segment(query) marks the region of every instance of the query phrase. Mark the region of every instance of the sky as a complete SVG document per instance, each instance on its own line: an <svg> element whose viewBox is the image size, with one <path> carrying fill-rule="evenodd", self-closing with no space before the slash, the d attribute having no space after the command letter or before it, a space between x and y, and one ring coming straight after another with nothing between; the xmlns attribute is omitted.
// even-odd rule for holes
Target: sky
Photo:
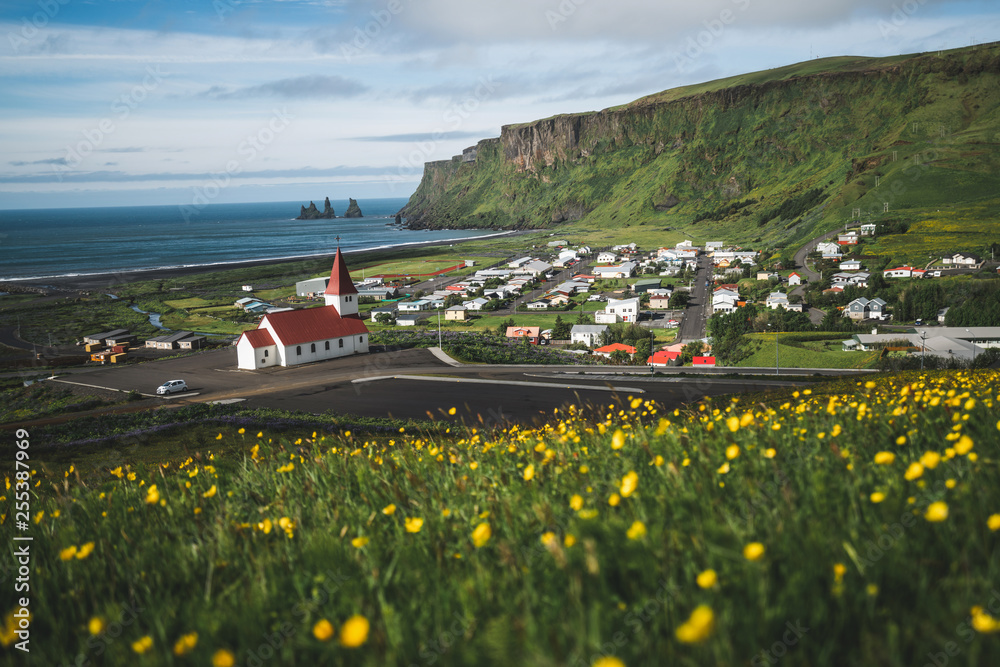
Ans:
<svg viewBox="0 0 1000 667"><path fill-rule="evenodd" d="M1000 4L993 0L698 0L227 0L0 0L0 209L283 201L410 196L417 186L425 162L447 159L484 138L499 136L502 126L560 114L599 110L673 87L830 56L881 56L941 50L1000 40Z"/></svg>

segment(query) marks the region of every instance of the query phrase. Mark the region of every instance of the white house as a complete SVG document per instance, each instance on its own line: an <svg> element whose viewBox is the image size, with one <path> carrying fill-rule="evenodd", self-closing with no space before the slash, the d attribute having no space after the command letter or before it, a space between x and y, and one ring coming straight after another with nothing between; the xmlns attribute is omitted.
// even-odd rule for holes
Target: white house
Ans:
<svg viewBox="0 0 1000 667"><path fill-rule="evenodd" d="M577 324L572 327L571 332L571 343L582 343L590 347L594 347L599 342L601 334L609 328L605 325L583 325Z"/></svg>
<svg viewBox="0 0 1000 667"><path fill-rule="evenodd" d="M843 316L856 320L870 319L883 320L887 318L887 314L885 311L886 302L879 298L870 300L864 297L860 297L846 305L843 311Z"/></svg>
<svg viewBox="0 0 1000 667"><path fill-rule="evenodd" d="M529 309L546 309L549 307L549 303L544 300L539 300L528 303L525 307Z"/></svg>
<svg viewBox="0 0 1000 667"><path fill-rule="evenodd" d="M771 292L764 303L768 308L773 309L781 308L788 309L789 303L787 295L781 292Z"/></svg>
<svg viewBox="0 0 1000 667"><path fill-rule="evenodd" d="M855 259L842 261L839 265L839 269L843 271L857 271L861 269L861 262Z"/></svg>
<svg viewBox="0 0 1000 667"><path fill-rule="evenodd" d="M597 263L604 264L614 264L617 260L617 255L614 253L605 251L598 254L596 259Z"/></svg>
<svg viewBox="0 0 1000 667"><path fill-rule="evenodd" d="M960 252L947 257L942 258L942 264L969 267L978 267L983 262L982 258L977 255L970 253L964 253Z"/></svg>
<svg viewBox="0 0 1000 667"><path fill-rule="evenodd" d="M816 249L824 259L840 259L841 255L840 247L837 243L827 242L822 242L817 245Z"/></svg>
<svg viewBox="0 0 1000 667"><path fill-rule="evenodd" d="M425 299L414 300L416 301L399 302L398 305L399 311L404 312L417 312L429 310L431 305L430 301Z"/></svg>
<svg viewBox="0 0 1000 667"><path fill-rule="evenodd" d="M514 271L517 273L538 276L543 274L552 269L552 265L546 262L539 260L534 260L523 265Z"/></svg>
<svg viewBox="0 0 1000 667"><path fill-rule="evenodd" d="M911 266L902 266L889 269L883 270L883 276L886 278L901 278L922 277L924 270L916 269ZM919 271L919 276L914 274Z"/></svg>
<svg viewBox="0 0 1000 667"><path fill-rule="evenodd" d="M242 333L236 344L239 369L252 370L273 366L287 366L369 352L369 331L358 314L357 291L338 247L328 285L324 294L325 306L267 314L262 319L257 329Z"/></svg>
<svg viewBox="0 0 1000 667"><path fill-rule="evenodd" d="M861 236L874 236L876 231L876 224L872 223L867 223L860 226L860 232Z"/></svg>
<svg viewBox="0 0 1000 667"><path fill-rule="evenodd" d="M595 314L595 321L599 324L608 324L618 322L637 322L640 310L640 298L632 298L630 299L609 299L604 311L597 311Z"/></svg>
<svg viewBox="0 0 1000 667"><path fill-rule="evenodd" d="M796 272L792 272L788 277L788 286L794 286L801 285L803 281L802 276Z"/></svg>
<svg viewBox="0 0 1000 667"><path fill-rule="evenodd" d="M618 266L596 267L592 270L598 278L607 279L627 278L632 276L635 272L636 264L630 261L627 261Z"/></svg>
<svg viewBox="0 0 1000 667"><path fill-rule="evenodd" d="M469 310L478 311L482 310L482 308L490 302L487 299L481 297L465 302L462 305L466 307Z"/></svg>

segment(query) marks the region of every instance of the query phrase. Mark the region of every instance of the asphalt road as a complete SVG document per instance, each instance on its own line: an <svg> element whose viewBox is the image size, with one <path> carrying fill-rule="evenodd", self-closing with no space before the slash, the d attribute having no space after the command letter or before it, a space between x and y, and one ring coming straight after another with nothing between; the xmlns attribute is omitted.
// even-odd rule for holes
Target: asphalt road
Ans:
<svg viewBox="0 0 1000 667"><path fill-rule="evenodd" d="M681 322L678 338L679 342L688 343L703 338L705 334L705 329L711 297L710 284L712 277L712 262L705 254L698 257L698 264L691 293L691 299L688 304Z"/></svg>
<svg viewBox="0 0 1000 667"><path fill-rule="evenodd" d="M425 350L386 351L295 367L250 371L237 371L235 349L224 349L186 357L121 367L101 367L85 373L74 373L50 381L87 391L99 388L154 394L156 387L170 379L185 379L191 391L153 400L153 405L238 400L249 406L269 407L318 413L329 411L371 417L427 418L429 412L436 417L471 423L488 422L530 423L568 405L617 405L632 396L651 399L669 409L709 396L802 384L801 377L773 378L772 369L763 369L764 377L712 378L713 374L731 372L735 369L708 369L694 377L671 371L651 378L644 367L528 366L447 365ZM452 406L458 410L453 418L444 413ZM619 375L626 370L634 371L635 375Z"/></svg>

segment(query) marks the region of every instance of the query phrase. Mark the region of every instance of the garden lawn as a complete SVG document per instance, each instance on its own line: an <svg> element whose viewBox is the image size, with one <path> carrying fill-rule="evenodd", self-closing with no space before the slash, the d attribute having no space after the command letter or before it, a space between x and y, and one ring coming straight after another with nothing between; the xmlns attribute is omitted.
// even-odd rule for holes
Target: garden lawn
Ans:
<svg viewBox="0 0 1000 667"><path fill-rule="evenodd" d="M807 368L858 369L875 368L878 357L878 352L864 352L860 351L846 352L842 350L842 341L851 337L849 333L814 334L780 333L778 337L778 365L783 368ZM756 333L747 335L752 351L751 355L737 363L737 367L774 367L776 363L775 354L775 336L771 334Z"/></svg>

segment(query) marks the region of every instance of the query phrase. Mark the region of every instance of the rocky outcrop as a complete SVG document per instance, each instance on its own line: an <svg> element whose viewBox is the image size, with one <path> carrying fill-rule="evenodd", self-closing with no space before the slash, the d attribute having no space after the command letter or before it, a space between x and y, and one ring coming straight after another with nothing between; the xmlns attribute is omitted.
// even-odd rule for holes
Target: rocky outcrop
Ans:
<svg viewBox="0 0 1000 667"><path fill-rule="evenodd" d="M301 207L300 215L297 219L303 220L322 219L332 219L336 218L335 212L331 205L329 197L325 199L324 209L321 213L312 201L308 208L304 206Z"/></svg>
<svg viewBox="0 0 1000 667"><path fill-rule="evenodd" d="M343 217L348 218L360 218L364 216L356 200L350 197L349 201L349 205Z"/></svg>

